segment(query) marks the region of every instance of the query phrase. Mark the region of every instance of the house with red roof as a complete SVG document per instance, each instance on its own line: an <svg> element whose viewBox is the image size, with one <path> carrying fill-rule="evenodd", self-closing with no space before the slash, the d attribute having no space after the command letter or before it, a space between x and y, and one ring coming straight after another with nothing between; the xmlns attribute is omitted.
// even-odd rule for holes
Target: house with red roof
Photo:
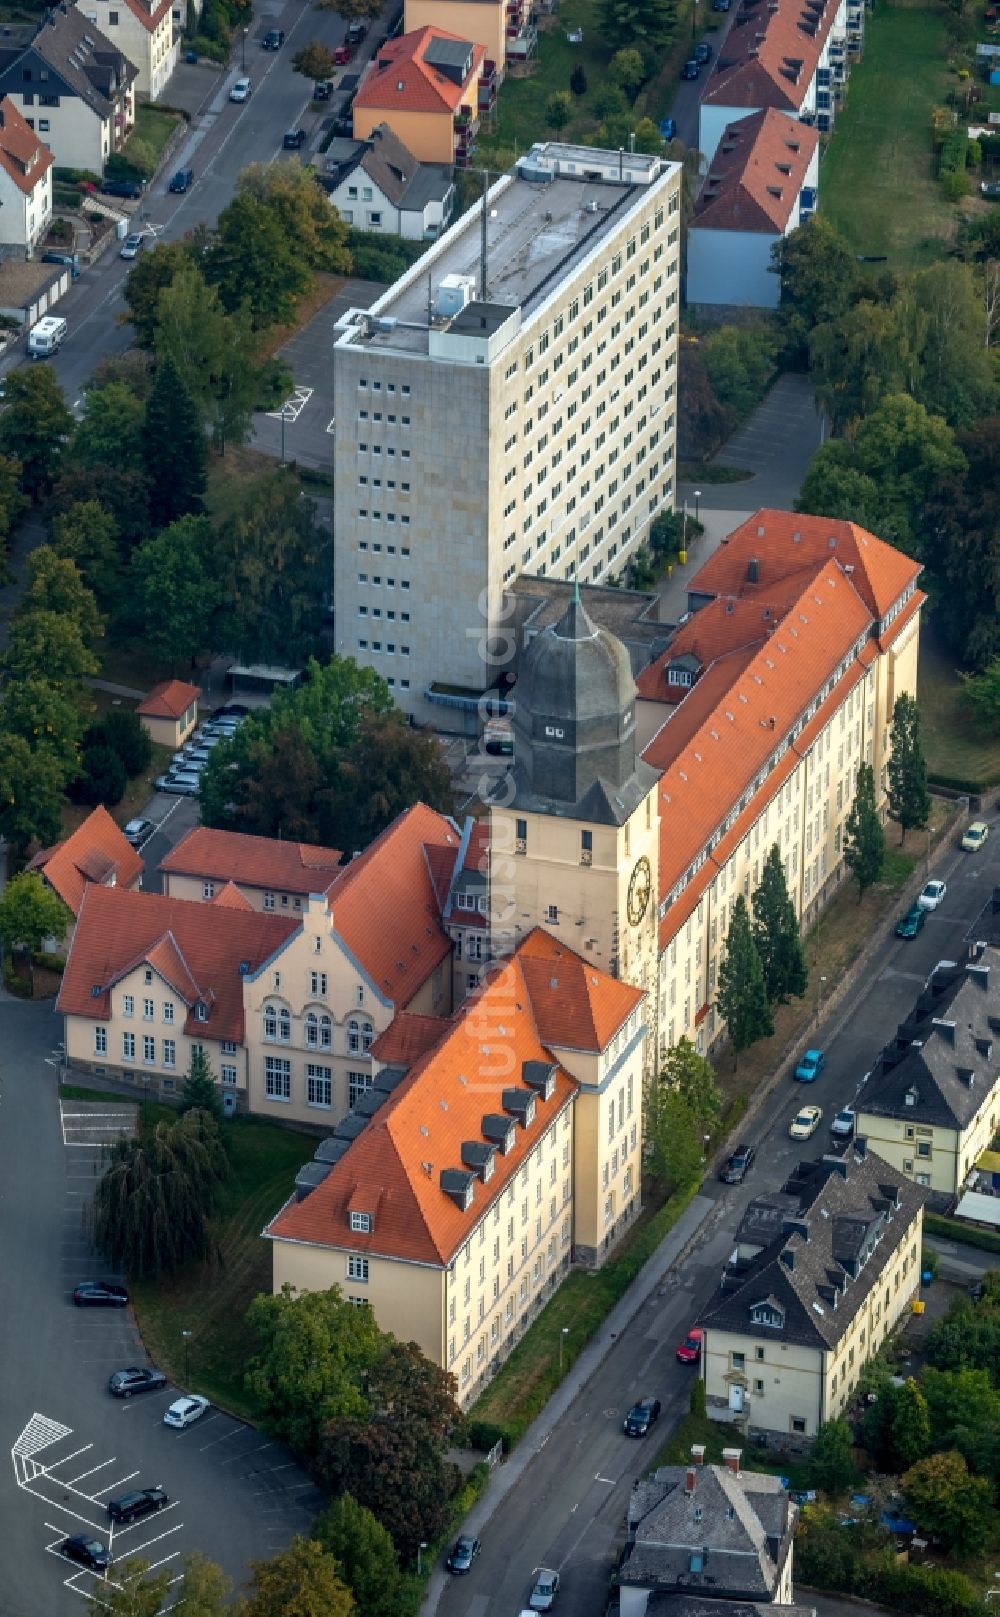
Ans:
<svg viewBox="0 0 1000 1617"><path fill-rule="evenodd" d="M214 902L228 883L234 886L254 910L300 915L311 892L323 894L340 875L343 855L336 849L197 825L171 849L160 863L164 894L197 902Z"/></svg>
<svg viewBox="0 0 1000 1617"><path fill-rule="evenodd" d="M599 1266L639 1211L643 992L596 970L580 956L535 930L510 959L498 963L458 1011L406 1051L403 1039L391 1047L398 1063L381 1068L362 1115L324 1141L292 1197L263 1232L273 1246L273 1288L322 1289L338 1283L352 1300L371 1306L380 1327L417 1341L431 1360L454 1373L463 1404L480 1392L575 1261ZM390 1029L380 1042L389 1054Z"/></svg>
<svg viewBox="0 0 1000 1617"><path fill-rule="evenodd" d="M182 746L197 724L200 688L184 681L172 679L156 685L139 704L136 710L144 727L154 743L176 749Z"/></svg>
<svg viewBox="0 0 1000 1617"><path fill-rule="evenodd" d="M818 185L819 135L815 128L793 120L771 107L727 125L713 157L692 213L687 240L687 297L690 304L777 308L781 281L772 268L774 248L814 212Z"/></svg>
<svg viewBox="0 0 1000 1617"><path fill-rule="evenodd" d="M68 908L75 920L79 915L86 890L91 884L108 888L137 889L144 870L143 860L102 805L98 805L74 832L61 841L36 853L27 867L28 871L37 872Z"/></svg>
<svg viewBox="0 0 1000 1617"><path fill-rule="evenodd" d="M142 98L155 101L160 97L179 59L182 30L174 30L172 10L174 0L77 0L79 7L89 21L94 22L120 49L137 70L136 91Z"/></svg>
<svg viewBox="0 0 1000 1617"><path fill-rule="evenodd" d="M52 154L29 125L9 96L4 96L0 103L0 244L9 248L22 248L29 254L48 228L52 213Z"/></svg>
<svg viewBox="0 0 1000 1617"><path fill-rule="evenodd" d="M369 140L378 126L385 124L419 162L466 166L479 121L479 88L486 52L483 46L430 25L385 42L374 58L353 102L353 131L355 140Z"/></svg>

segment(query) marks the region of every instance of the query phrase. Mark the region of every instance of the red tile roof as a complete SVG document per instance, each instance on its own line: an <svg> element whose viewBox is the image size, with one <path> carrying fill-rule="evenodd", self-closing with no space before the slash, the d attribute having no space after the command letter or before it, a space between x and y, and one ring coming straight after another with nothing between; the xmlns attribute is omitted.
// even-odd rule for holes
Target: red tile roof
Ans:
<svg viewBox="0 0 1000 1617"><path fill-rule="evenodd" d="M442 1037L394 1091L317 1189L301 1202L289 1202L264 1231L269 1238L332 1246L440 1266L448 1264L486 1208L497 1202L539 1140L576 1091L575 1081L557 1066L555 1094L547 1101L537 1096L534 1119L527 1128L516 1123L513 1149L505 1156L496 1151L494 1175L485 1185L476 1177L471 1208L466 1212L440 1187L441 1170L463 1170L462 1142L483 1142L483 1115L503 1112L503 1090L519 1086L525 1061L553 1062L545 1038L572 1031L556 991L533 981L550 960L570 986L585 978L584 988L572 988L576 1006L603 1029L613 1025L628 996L628 1013L642 997L539 934L532 934L510 960L494 971L454 1017ZM369 1235L350 1231L349 1211L371 1211L375 1225Z"/></svg>
<svg viewBox="0 0 1000 1617"><path fill-rule="evenodd" d="M363 81L355 97L354 107L426 113L453 113L460 105L470 83L475 81L486 54L484 46L465 41L462 37L431 26L426 26L386 43L378 53L370 72ZM473 67L462 85L425 60L427 48L435 40L468 43Z"/></svg>
<svg viewBox="0 0 1000 1617"><path fill-rule="evenodd" d="M55 161L52 154L35 134L9 96L4 96L0 103L0 164L15 184L28 197Z"/></svg>
<svg viewBox="0 0 1000 1617"><path fill-rule="evenodd" d="M219 891L211 901L214 907L221 908L229 908L250 911L253 907L241 891L233 882L229 880Z"/></svg>
<svg viewBox="0 0 1000 1617"><path fill-rule="evenodd" d="M411 1066L437 1044L449 1027L449 1019L400 1011L372 1044L370 1053L375 1060L385 1065Z"/></svg>
<svg viewBox="0 0 1000 1617"><path fill-rule="evenodd" d="M799 196L819 143L819 132L781 113L770 108L729 124L720 140L695 206L691 228L784 234L791 219L798 225Z"/></svg>
<svg viewBox="0 0 1000 1617"><path fill-rule="evenodd" d="M142 25L150 34L154 33L165 14L172 10L173 0L157 0L157 4L150 6L142 5L142 0L124 0L128 8Z"/></svg>
<svg viewBox="0 0 1000 1617"><path fill-rule="evenodd" d="M147 892L91 886L85 892L56 1007L63 1014L104 1022L111 1017L111 990L114 984L144 962L150 965L189 1007L184 1031L216 1040L244 1041L242 963L256 971L301 923L295 919L170 898ZM207 1021L196 1020L193 1007L199 998L209 1007Z"/></svg>
<svg viewBox="0 0 1000 1617"><path fill-rule="evenodd" d="M137 883L143 872L143 861L103 806L98 806L72 834L61 842L36 854L28 866L28 870L39 871L75 916L79 914L86 887L94 883L129 888Z"/></svg>
<svg viewBox="0 0 1000 1617"><path fill-rule="evenodd" d="M466 851L463 869L486 875L489 867L489 820L485 818L474 820Z"/></svg>
<svg viewBox="0 0 1000 1617"><path fill-rule="evenodd" d="M841 1L837 0L742 0L711 72L702 99L703 103L756 109L770 107L798 112L804 103L814 73Z"/></svg>
<svg viewBox="0 0 1000 1617"><path fill-rule="evenodd" d="M540 928L536 928L522 941L516 956L527 987L540 1036L547 1045L560 1048L602 1051L645 997L645 992L602 972Z"/></svg>
<svg viewBox="0 0 1000 1617"><path fill-rule="evenodd" d="M304 895L325 892L341 872L341 853L335 849L199 826L190 831L167 855L159 866L164 873L191 876Z"/></svg>
<svg viewBox="0 0 1000 1617"><path fill-rule="evenodd" d="M202 696L200 688L178 680L170 680L156 685L138 706L136 711L141 715L153 717L182 718L192 703Z"/></svg>

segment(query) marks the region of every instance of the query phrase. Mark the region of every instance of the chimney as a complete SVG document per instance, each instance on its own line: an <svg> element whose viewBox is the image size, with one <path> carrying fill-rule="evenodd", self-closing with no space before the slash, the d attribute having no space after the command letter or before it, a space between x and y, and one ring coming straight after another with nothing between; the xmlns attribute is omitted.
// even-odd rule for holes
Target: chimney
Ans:
<svg viewBox="0 0 1000 1617"><path fill-rule="evenodd" d="M693 1463L689 1463L687 1467L685 1481L685 1493L688 1497L694 1494L696 1486L697 1471L696 1467Z"/></svg>
<svg viewBox="0 0 1000 1617"><path fill-rule="evenodd" d="M690 1453L691 1461L694 1465L699 1466L704 1464L706 1450L705 1445L692 1445Z"/></svg>
<svg viewBox="0 0 1000 1617"><path fill-rule="evenodd" d="M795 1249L791 1246L787 1246L780 1254L780 1260L788 1270L794 1271L795 1265Z"/></svg>
<svg viewBox="0 0 1000 1617"><path fill-rule="evenodd" d="M723 1448L723 1462L726 1468L733 1473L738 1476L740 1475L740 1466L742 1450L738 1448Z"/></svg>
<svg viewBox="0 0 1000 1617"><path fill-rule="evenodd" d="M859 1162L864 1162L867 1154L867 1141L866 1137L856 1137L853 1143L855 1160Z"/></svg>

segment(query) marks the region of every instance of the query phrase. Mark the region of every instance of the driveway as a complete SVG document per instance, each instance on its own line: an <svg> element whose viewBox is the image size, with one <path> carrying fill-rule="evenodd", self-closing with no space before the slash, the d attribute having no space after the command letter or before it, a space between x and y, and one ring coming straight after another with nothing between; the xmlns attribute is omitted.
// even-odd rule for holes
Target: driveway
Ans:
<svg viewBox="0 0 1000 1617"><path fill-rule="evenodd" d="M167 1510L115 1532L110 1548L125 1570L137 1554L179 1576L181 1555L196 1548L220 1563L237 1583L244 1581L251 1558L267 1557L307 1527L322 1501L291 1456L256 1430L214 1409L183 1433L164 1428L161 1418L177 1387L120 1402L105 1391L110 1371L145 1359L130 1310L80 1310L71 1303L73 1284L106 1274L90 1248L83 1217L101 1161L101 1144L132 1125L133 1108L114 1097L95 1105L57 1099L57 1050L61 1023L48 1006L4 1000L0 1004L0 1034L4 1055L0 1072L0 1240L5 1256L5 1304L0 1330L0 1449L10 1457L0 1467L0 1514L7 1544L19 1547L5 1559L3 1617L79 1617L81 1595L94 1588L93 1576L58 1557L57 1545L67 1535L90 1530L108 1544L107 1499L126 1488L160 1484L171 1498Z"/></svg>

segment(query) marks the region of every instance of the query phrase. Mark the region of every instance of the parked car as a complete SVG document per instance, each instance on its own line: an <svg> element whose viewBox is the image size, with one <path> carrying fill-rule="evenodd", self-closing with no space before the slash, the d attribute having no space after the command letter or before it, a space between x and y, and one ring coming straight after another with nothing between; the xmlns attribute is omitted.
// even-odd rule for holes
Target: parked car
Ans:
<svg viewBox="0 0 1000 1617"><path fill-rule="evenodd" d="M333 87L332 81L318 81L315 83L313 96L314 101L326 101L331 98Z"/></svg>
<svg viewBox="0 0 1000 1617"><path fill-rule="evenodd" d="M167 1495L161 1487L151 1487L131 1491L109 1500L106 1507L108 1516L113 1522L128 1523L165 1508L169 1501Z"/></svg>
<svg viewBox="0 0 1000 1617"><path fill-rule="evenodd" d="M162 1423L174 1429L183 1430L202 1417L210 1405L207 1399L199 1395L189 1395L173 1401L164 1414Z"/></svg>
<svg viewBox="0 0 1000 1617"><path fill-rule="evenodd" d="M182 772L178 771L169 773L157 778L155 782L156 791L183 796L195 796L199 794L200 788L200 776L196 773L189 771Z"/></svg>
<svg viewBox="0 0 1000 1617"><path fill-rule="evenodd" d="M918 897L917 902L922 909L929 911L935 910L945 898L947 890L946 882L938 879L932 879L926 883Z"/></svg>
<svg viewBox="0 0 1000 1617"><path fill-rule="evenodd" d="M979 851L985 843L989 836L989 828L985 821L974 821L967 828L961 839L961 848L965 851Z"/></svg>
<svg viewBox="0 0 1000 1617"><path fill-rule="evenodd" d="M123 833L129 843L134 847L139 847L156 828L153 821L143 818L133 818L128 821L123 829Z"/></svg>
<svg viewBox="0 0 1000 1617"><path fill-rule="evenodd" d="M235 81L229 92L229 101L240 103L248 101L252 94L252 84L249 77L243 76Z"/></svg>
<svg viewBox="0 0 1000 1617"><path fill-rule="evenodd" d="M139 180L123 179L109 179L101 182L100 189L102 193L106 195L129 200L134 200L142 197L144 188L143 182Z"/></svg>
<svg viewBox="0 0 1000 1617"><path fill-rule="evenodd" d="M357 45L366 37L367 31L367 26L363 21L355 20L349 24L347 32L347 42L353 45Z"/></svg>
<svg viewBox="0 0 1000 1617"><path fill-rule="evenodd" d="M560 1586L560 1577L558 1571L542 1568L537 1573L536 1580L529 1601L529 1609L533 1611L546 1612L551 1611Z"/></svg>
<svg viewBox="0 0 1000 1617"><path fill-rule="evenodd" d="M677 128L676 121L671 117L664 117L659 124L659 131L661 138L665 141L670 141L677 137Z"/></svg>
<svg viewBox="0 0 1000 1617"><path fill-rule="evenodd" d="M654 1398L646 1398L635 1403L628 1411L623 1422L623 1431L629 1436L638 1438L646 1435L659 1417L661 1410L660 1401Z"/></svg>
<svg viewBox="0 0 1000 1617"><path fill-rule="evenodd" d="M803 1107L793 1120L789 1127L789 1137L794 1140L800 1141L809 1140L818 1128L822 1117L822 1108L815 1105Z"/></svg>
<svg viewBox="0 0 1000 1617"><path fill-rule="evenodd" d="M810 1049L805 1052L794 1073L795 1079L802 1082L812 1082L817 1079L825 1066L825 1055L823 1051L818 1049Z"/></svg>
<svg viewBox="0 0 1000 1617"><path fill-rule="evenodd" d="M676 1361L686 1364L698 1364L701 1360L703 1337L703 1331L699 1328L692 1328L676 1349Z"/></svg>
<svg viewBox="0 0 1000 1617"><path fill-rule="evenodd" d="M194 180L194 174L192 168L178 170L174 175L169 184L169 192L174 193L185 193L192 187Z"/></svg>
<svg viewBox="0 0 1000 1617"><path fill-rule="evenodd" d="M71 268L73 280L79 275L79 269L78 260L76 254L54 251L50 250L42 253L40 261L46 263L64 265Z"/></svg>
<svg viewBox="0 0 1000 1617"><path fill-rule="evenodd" d="M680 75L683 80L696 80L700 75L700 70L701 64L694 58L690 58L682 66Z"/></svg>
<svg viewBox="0 0 1000 1617"><path fill-rule="evenodd" d="M713 54L713 50L711 44L706 41L702 41L695 48L693 55L693 59L702 65L706 65L711 61Z"/></svg>
<svg viewBox="0 0 1000 1617"><path fill-rule="evenodd" d="M110 1307L121 1308L127 1306L129 1299L126 1287L116 1283L105 1281L79 1283L73 1291L73 1300L76 1305L82 1307Z"/></svg>
<svg viewBox="0 0 1000 1617"><path fill-rule="evenodd" d="M353 52L348 44L344 43L335 48L333 52L333 61L335 65L340 66L348 64L351 60Z"/></svg>
<svg viewBox="0 0 1000 1617"><path fill-rule="evenodd" d="M741 1184L752 1167L755 1159L755 1151L753 1147L747 1144L742 1144L731 1154L719 1172L720 1181L727 1184Z"/></svg>
<svg viewBox="0 0 1000 1617"><path fill-rule="evenodd" d="M271 29L266 31L261 41L263 49L270 51L276 51L280 50L284 43L285 37L284 31L279 29Z"/></svg>
<svg viewBox="0 0 1000 1617"><path fill-rule="evenodd" d="M457 1540L450 1553L446 1563L449 1571L457 1575L468 1573L481 1550L481 1543L479 1539L468 1535L461 1535Z"/></svg>
<svg viewBox="0 0 1000 1617"><path fill-rule="evenodd" d="M306 132L304 128L298 128L291 130L285 132L283 139L283 149L298 150L304 145L307 137Z"/></svg>
<svg viewBox="0 0 1000 1617"><path fill-rule="evenodd" d="M244 705L237 703L229 703L215 710L211 717L216 721L225 717L243 720L250 715L251 710Z"/></svg>
<svg viewBox="0 0 1000 1617"><path fill-rule="evenodd" d="M161 1389L167 1385L167 1377L163 1372L149 1367L130 1367L113 1373L109 1378L108 1389L112 1395L126 1399L138 1393Z"/></svg>
<svg viewBox="0 0 1000 1617"><path fill-rule="evenodd" d="M898 937L908 939L915 938L925 924L927 910L915 903L900 919L895 930Z"/></svg>
<svg viewBox="0 0 1000 1617"><path fill-rule="evenodd" d="M85 1566L94 1571L102 1573L106 1572L110 1564L110 1554L101 1542L83 1533L68 1538L60 1544L59 1551L62 1555Z"/></svg>
<svg viewBox="0 0 1000 1617"><path fill-rule="evenodd" d="M831 1125L831 1135L836 1139L850 1139L853 1135L855 1127L855 1113L854 1108L849 1106L838 1112Z"/></svg>
<svg viewBox="0 0 1000 1617"><path fill-rule="evenodd" d="M125 239L120 250L120 258L128 260L135 259L144 246L144 236L139 233L130 233Z"/></svg>

